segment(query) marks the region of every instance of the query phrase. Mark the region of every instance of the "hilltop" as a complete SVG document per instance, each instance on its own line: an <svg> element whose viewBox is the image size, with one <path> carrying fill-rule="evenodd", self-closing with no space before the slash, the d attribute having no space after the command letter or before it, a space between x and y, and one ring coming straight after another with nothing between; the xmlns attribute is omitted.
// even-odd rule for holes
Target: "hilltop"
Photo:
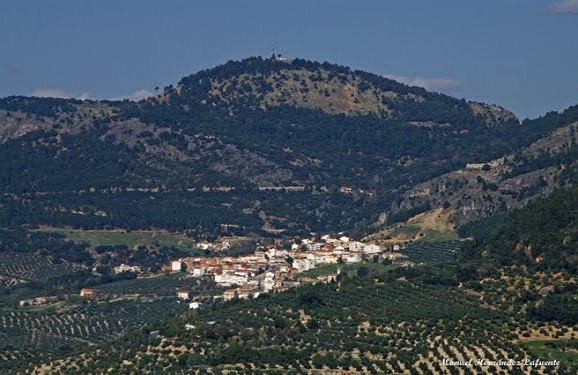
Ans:
<svg viewBox="0 0 578 375"><path fill-rule="evenodd" d="M240 61L231 61L218 67L191 75L180 80L176 88L168 87L160 98L154 98L149 101L176 104L185 101L191 101L211 107L224 107L231 111L247 106L262 109L283 106L312 109L319 109L328 114L375 115L384 118L403 120L415 126L445 126L463 122L475 123L473 116L489 125L518 120L512 113L498 106L458 100L442 94L429 92L419 87L412 87L384 77L334 64L313 62L300 59L290 60L275 58L266 59L250 58ZM191 108L182 108L190 112Z"/></svg>

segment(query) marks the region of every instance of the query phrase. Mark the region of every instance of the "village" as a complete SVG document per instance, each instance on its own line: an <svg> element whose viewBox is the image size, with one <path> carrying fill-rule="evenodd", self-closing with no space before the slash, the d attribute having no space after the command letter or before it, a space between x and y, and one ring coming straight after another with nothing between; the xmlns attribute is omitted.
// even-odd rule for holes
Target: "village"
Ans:
<svg viewBox="0 0 578 375"><path fill-rule="evenodd" d="M290 288L309 283L330 282L337 279L340 269L339 265L335 268L335 272L315 277L308 276L306 271L328 264L351 264L369 260L377 262L385 261L404 266L414 265L400 251L400 245L393 245L387 248L352 240L345 236L333 238L329 235L323 235L319 240L313 239L294 240L288 251L277 244L269 244L257 247L254 253L237 257L191 257L174 260L165 270L190 273L192 277L213 279L216 284L223 287L229 287L221 296L223 300L258 298L261 294L282 292ZM178 290L177 297L188 301L191 297L187 290ZM199 308L198 303L190 307Z"/></svg>
<svg viewBox="0 0 578 375"><path fill-rule="evenodd" d="M306 284L327 283L338 280L342 269L361 262L377 262L402 266L414 266L408 257L399 251L404 249L398 244L391 244L386 247L354 240L344 235L334 236L324 235L307 239L293 239L288 242L279 240L268 244L256 244L253 253L236 256L223 256L218 253L225 253L231 246L230 241L204 242L196 244L199 249L212 251L215 256L199 257L186 257L173 260L163 266L161 272L151 273L144 273L139 266L123 264L113 268L113 274L132 274L135 279L145 281L171 275L193 279L197 279L199 284L209 280L216 287L210 295L204 294L202 299L218 300L249 299L256 298L263 294L276 293ZM76 296L85 301L103 300L107 298L126 299L135 298L142 295L133 293L128 290L111 294L101 290L102 286L82 288ZM177 288L173 295L182 303L188 303L190 309L199 309L202 304L200 296L185 288ZM19 307L27 307L52 304L75 295L58 295L19 300ZM315 269L319 272L307 272Z"/></svg>

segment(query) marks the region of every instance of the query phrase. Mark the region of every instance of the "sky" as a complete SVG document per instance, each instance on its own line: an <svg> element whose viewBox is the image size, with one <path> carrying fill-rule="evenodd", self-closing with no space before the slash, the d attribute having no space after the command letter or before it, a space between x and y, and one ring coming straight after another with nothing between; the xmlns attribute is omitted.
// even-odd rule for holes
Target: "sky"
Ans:
<svg viewBox="0 0 578 375"><path fill-rule="evenodd" d="M7 0L0 3L0 96L26 95L98 99L141 98L151 94L157 86L162 88L179 81L182 77L226 62L253 56L270 56L273 50L287 57L329 62L367 71L454 96L503 106L522 118L533 118L552 110L561 110L578 103L578 0L351 0L297 0L289 1L267 0L166 0L102 0L89 2L74 0Z"/></svg>

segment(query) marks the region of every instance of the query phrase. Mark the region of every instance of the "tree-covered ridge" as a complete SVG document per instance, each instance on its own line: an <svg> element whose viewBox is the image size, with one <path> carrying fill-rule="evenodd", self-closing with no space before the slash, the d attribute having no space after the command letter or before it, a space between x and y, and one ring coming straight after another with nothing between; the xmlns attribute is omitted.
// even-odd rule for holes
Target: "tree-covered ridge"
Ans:
<svg viewBox="0 0 578 375"><path fill-rule="evenodd" d="M409 86L378 75L334 64L314 62L301 59L288 60L254 57L238 61L231 61L211 69L201 71L180 80L176 88L168 87L160 98L152 99L152 103L159 102L181 107L189 113L219 109L225 113L249 107L265 109L282 105L313 109L320 109L327 113L341 113L353 115L368 114L403 121L417 125L451 125L457 128L467 128L487 124L505 123L511 120L516 123L515 116L499 107L466 102L442 94L430 92L420 87Z"/></svg>
<svg viewBox="0 0 578 375"><path fill-rule="evenodd" d="M27 97L21 96L11 96L4 98L0 98L0 108L12 112L22 112L31 113L41 117L55 118L60 114L66 112L76 112L76 106L82 103L82 101L74 99L48 98Z"/></svg>
<svg viewBox="0 0 578 375"><path fill-rule="evenodd" d="M524 309L532 319L561 322L565 324L576 324L578 315L578 301L576 297L577 286L575 276L578 272L578 190L578 186L574 185L566 190L559 189L547 197L535 201L506 215L501 215L470 223L462 229L462 235L475 236L474 240L466 242L462 248L461 261L456 272L457 279L467 287L477 291L495 289L490 285L497 284L508 285L499 293L493 293L492 299L507 309L520 303L527 305ZM504 278L504 269L508 275Z"/></svg>
<svg viewBox="0 0 578 375"><path fill-rule="evenodd" d="M128 229L163 228L173 230L193 229L204 235L220 234L223 227L235 228L236 233L257 233L266 225L290 234L315 230L365 230L373 224L383 224L383 212L404 210L389 217L404 217L416 207L432 207L443 204L446 200L421 202L421 198L402 196L403 203L394 199L418 184L474 162L487 162L513 152L564 125L568 114L552 114L524 125L507 120L488 128L478 106L475 112L468 103L374 75L326 63L252 58L233 62L183 78L176 88L167 87L163 95L139 102L97 102L42 98L11 97L0 100L0 184L3 194L0 215L4 225L38 224L67 225L89 229L124 227ZM355 95L386 95L375 102L350 103L384 111L331 111L315 102L309 107L301 105L315 89L319 98L342 100L339 90L350 90ZM529 188L518 195L534 196L537 192ZM464 206L477 197L465 197ZM322 94L311 85L324 86ZM304 80L307 88L295 89ZM289 100L280 102L280 94ZM490 180L484 186L494 188Z"/></svg>
<svg viewBox="0 0 578 375"><path fill-rule="evenodd" d="M522 264L529 265L537 269L564 269L574 273L578 272L578 197L578 187L573 187L568 190L555 192L548 197L535 202L522 209L514 211L504 219L502 224L492 237L485 239L478 239L469 249L467 257L474 260L480 256L484 259L501 265Z"/></svg>
<svg viewBox="0 0 578 375"><path fill-rule="evenodd" d="M402 195L390 208L390 217L394 220L398 217L407 218L406 212L411 217L417 213L437 207L445 208L455 225L461 226L472 220L477 220L508 212L524 206L536 198L546 196L559 187L566 187L578 180L578 107L574 106L560 113L550 113L543 117L525 122L520 128L516 140L524 138L535 141L517 148L512 152L490 161L469 163L456 170L415 185L406 191Z"/></svg>

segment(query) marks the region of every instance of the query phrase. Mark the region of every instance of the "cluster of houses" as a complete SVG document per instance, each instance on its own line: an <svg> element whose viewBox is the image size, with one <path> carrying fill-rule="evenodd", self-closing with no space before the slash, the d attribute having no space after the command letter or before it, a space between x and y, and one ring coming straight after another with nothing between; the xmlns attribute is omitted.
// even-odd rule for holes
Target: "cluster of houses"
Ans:
<svg viewBox="0 0 578 375"><path fill-rule="evenodd" d="M341 267L336 267L333 274L325 272L322 276L311 276L306 272L326 264L349 264L368 260L381 261L386 259L403 266L412 266L406 256L400 253L400 245L394 245L386 248L353 240L345 236L334 238L328 234L316 239L294 240L291 246L275 244L260 246L251 254L235 257L222 256L208 257L189 257L172 261L170 265L163 267L165 271L190 273L191 277L212 279L217 285L227 288L221 296L214 296L225 300L257 298L260 294L281 292L293 287L308 283L329 282L336 280ZM178 290L175 295L180 301L189 303L189 309L200 309L201 303L193 298L188 290ZM19 303L21 307L40 305L54 302L56 297L39 297L34 299L23 300ZM98 289L82 288L79 295L85 299L92 300L99 298ZM123 264L113 269L115 273L129 272L140 273L140 267ZM229 242L221 244L201 244L204 249L219 251L231 247Z"/></svg>
<svg viewBox="0 0 578 375"><path fill-rule="evenodd" d="M403 266L412 265L400 251L400 245L394 245L387 248L352 240L345 236L334 238L328 234L318 239L310 239L294 240L292 245L282 247L278 244L270 244L257 247L254 253L237 257L189 257L172 261L170 265L163 267L164 271L180 272L185 271L193 277L212 279L217 285L227 288L221 296L214 296L224 300L257 298L261 294L281 292L306 283L330 282L337 279L341 267L335 267L334 273L325 273L320 276L311 276L306 272L326 264L350 264L368 260L381 261L386 259ZM191 296L189 290L177 290L176 297L180 300L189 304L189 309L200 309L201 303ZM53 297L39 297L39 298L20 301L20 307L39 305L53 302ZM82 288L79 295L85 299L92 300L99 298L98 290L91 288ZM215 251L227 249L231 246L228 242L223 244L202 243L202 248ZM140 267L122 264L114 269L115 273L129 272L140 273Z"/></svg>
<svg viewBox="0 0 578 375"><path fill-rule="evenodd" d="M400 248L398 244L386 249L374 244L367 244L357 241L353 241L345 236L333 238L329 235L324 235L319 240L311 239L305 239L294 242L289 249L284 249L275 244L257 247L256 251L252 254L236 257L213 257L209 258L199 257L182 258L171 262L170 267L165 268L174 271L186 271L194 277L205 277L213 279L218 286L229 287L222 295L223 300L256 298L263 293L271 293L280 292L304 283L317 282L327 282L336 278L337 274L320 276L316 278L311 278L300 274L325 264L337 264L354 263L370 259L380 260L387 259L397 263L407 263L406 256L398 252Z"/></svg>

